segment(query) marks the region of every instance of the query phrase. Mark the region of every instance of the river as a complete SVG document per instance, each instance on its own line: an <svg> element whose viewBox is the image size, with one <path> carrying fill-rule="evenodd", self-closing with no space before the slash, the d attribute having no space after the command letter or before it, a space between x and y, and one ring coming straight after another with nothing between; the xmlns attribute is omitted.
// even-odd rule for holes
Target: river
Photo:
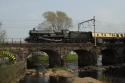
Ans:
<svg viewBox="0 0 125 83"><path fill-rule="evenodd" d="M125 73L122 71L125 70L125 67L122 68L124 69L119 69L115 68L106 70L104 70L100 67L102 67L101 59L102 61L102 56L99 56L98 61L97 59L97 64L100 69L96 70L92 70L90 71L86 70L86 72L84 69L80 68L78 68L78 66L77 62L69 62L71 63L67 62L66 65L66 67L71 69L76 73L73 73L77 76L82 77L90 77L101 80L106 80L110 82L108 83L125 83ZM22 79L21 79L19 83L71 83L71 82L70 78L58 77L60 78L50 77L45 77L37 76L39 77L34 77L27 75ZM37 68L37 71L40 72L46 70L43 66L41 66Z"/></svg>

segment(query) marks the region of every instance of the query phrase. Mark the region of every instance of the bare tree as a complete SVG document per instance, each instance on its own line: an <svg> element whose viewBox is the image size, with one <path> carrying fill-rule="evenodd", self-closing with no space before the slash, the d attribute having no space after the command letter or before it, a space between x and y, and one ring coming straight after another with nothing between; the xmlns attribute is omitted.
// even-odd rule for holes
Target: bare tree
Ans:
<svg viewBox="0 0 125 83"><path fill-rule="evenodd" d="M0 43L4 41L6 37L6 31L4 30L2 30L2 23L0 21Z"/></svg>
<svg viewBox="0 0 125 83"><path fill-rule="evenodd" d="M54 31L60 31L64 29L70 29L68 28L72 27L72 19L69 17L68 17L66 13L59 11L55 12L50 11L46 12L43 14L43 16L45 20L43 23L50 26L48 27L50 28Z"/></svg>

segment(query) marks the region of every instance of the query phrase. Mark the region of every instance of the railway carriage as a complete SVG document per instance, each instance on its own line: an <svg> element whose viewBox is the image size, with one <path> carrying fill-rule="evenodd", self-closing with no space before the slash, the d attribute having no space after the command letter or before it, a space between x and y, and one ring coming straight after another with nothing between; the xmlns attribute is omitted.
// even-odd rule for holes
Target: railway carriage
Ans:
<svg viewBox="0 0 125 83"><path fill-rule="evenodd" d="M96 37L97 41L97 43L125 43L125 34L123 33L105 33L97 32L95 33L96 34L92 33L93 37Z"/></svg>

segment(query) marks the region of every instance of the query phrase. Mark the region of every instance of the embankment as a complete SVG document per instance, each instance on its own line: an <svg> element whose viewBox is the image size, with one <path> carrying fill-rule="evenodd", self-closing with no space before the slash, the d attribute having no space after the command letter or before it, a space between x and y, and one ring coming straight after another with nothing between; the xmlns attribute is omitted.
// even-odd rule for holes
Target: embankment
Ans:
<svg viewBox="0 0 125 83"><path fill-rule="evenodd" d="M25 72L25 64L24 66L25 63L21 61L22 62L16 62L15 64L7 65L3 64L5 65L2 64L0 67L0 83L17 83L18 80L22 77L23 77L23 76Z"/></svg>

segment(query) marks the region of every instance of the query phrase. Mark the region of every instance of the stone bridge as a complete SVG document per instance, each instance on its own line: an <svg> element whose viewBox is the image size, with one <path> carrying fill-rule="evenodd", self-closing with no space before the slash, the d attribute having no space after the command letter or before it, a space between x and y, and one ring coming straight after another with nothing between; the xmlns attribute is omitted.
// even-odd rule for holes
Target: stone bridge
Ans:
<svg viewBox="0 0 125 83"><path fill-rule="evenodd" d="M16 54L17 56L17 60L26 60L29 55L33 52L42 51L48 54L49 58L49 66L51 67L60 66L64 66L65 61L64 59L68 53L70 53L72 51L76 52L78 56L78 63L79 67L82 67L90 65L96 65L97 63L97 59L99 55L100 55L104 56L102 57L102 61L103 65L108 65L124 63L125 61L125 46L123 45L103 45L95 46L92 44L76 43L41 43L37 44L39 43L29 44L25 43L23 44L1 44L0 46L0 50L7 50L12 52Z"/></svg>

